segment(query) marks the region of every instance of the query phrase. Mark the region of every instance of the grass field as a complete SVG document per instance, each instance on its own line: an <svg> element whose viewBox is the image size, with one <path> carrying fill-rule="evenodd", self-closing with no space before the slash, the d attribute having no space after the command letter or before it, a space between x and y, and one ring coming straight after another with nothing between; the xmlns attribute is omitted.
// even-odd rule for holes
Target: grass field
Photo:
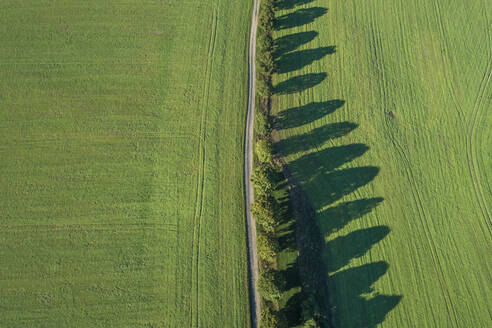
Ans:
<svg viewBox="0 0 492 328"><path fill-rule="evenodd" d="M491 259L492 147L490 130L492 102L492 5L485 1L386 1L278 0L276 33L278 74L274 77L274 108L279 124L281 139L278 144L292 173L309 198L316 213L316 220L326 242L322 256L326 267L330 303L334 327L492 327L492 263Z"/></svg>
<svg viewBox="0 0 492 328"><path fill-rule="evenodd" d="M250 323L243 196L243 141L247 86L247 45L251 5L246 1L145 1L3 0L0 6L0 327L247 327Z"/></svg>

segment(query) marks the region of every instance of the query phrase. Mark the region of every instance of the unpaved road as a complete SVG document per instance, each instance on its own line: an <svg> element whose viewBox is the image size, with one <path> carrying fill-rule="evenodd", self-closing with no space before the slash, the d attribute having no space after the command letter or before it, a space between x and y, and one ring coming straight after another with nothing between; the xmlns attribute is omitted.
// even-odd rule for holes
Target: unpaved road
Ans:
<svg viewBox="0 0 492 328"><path fill-rule="evenodd" d="M247 112L245 134L245 160L244 167L245 189L245 203L246 217L247 235L250 281L250 296L252 323L252 327L256 328L260 326L260 299L257 287L258 275L258 265L256 239L256 226L255 221L251 213L251 205L254 199L253 187L251 181L253 158L253 133L255 106L255 66L256 38L259 4L260 0L253 0L253 5L248 59L249 65L249 78Z"/></svg>

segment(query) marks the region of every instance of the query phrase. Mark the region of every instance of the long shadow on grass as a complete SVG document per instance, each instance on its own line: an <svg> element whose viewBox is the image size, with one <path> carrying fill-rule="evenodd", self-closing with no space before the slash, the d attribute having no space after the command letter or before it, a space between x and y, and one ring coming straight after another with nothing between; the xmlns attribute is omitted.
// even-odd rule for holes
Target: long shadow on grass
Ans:
<svg viewBox="0 0 492 328"><path fill-rule="evenodd" d="M381 261L359 266L340 271L332 275L330 279L330 285L333 285L337 294L343 294L343 298L349 301L344 305L351 311L339 311L340 314L335 317L334 324L338 327L356 328L363 327L375 327L384 321L386 314L392 310L400 301L402 297L397 295L376 295L369 299L361 296L376 293L372 287L375 282L386 273L389 267L388 263Z"/></svg>
<svg viewBox="0 0 492 328"><path fill-rule="evenodd" d="M330 46L328 47L322 47L314 49L302 50L298 51L290 52L279 57L276 61L277 72L281 74L290 72L295 71L301 69L306 66L311 64L315 61L319 60L329 54L333 54L335 51L335 46Z"/></svg>
<svg viewBox="0 0 492 328"><path fill-rule="evenodd" d="M315 31L309 31L307 32L301 32L288 35L278 38L274 40L275 52L276 59L285 53L295 50L302 45L308 43L314 39L319 33Z"/></svg>
<svg viewBox="0 0 492 328"><path fill-rule="evenodd" d="M319 84L326 79L327 73L310 73L312 74L307 74L299 76L293 77L285 81L281 82L274 87L274 94L291 94L301 92L308 89L313 87Z"/></svg>
<svg viewBox="0 0 492 328"><path fill-rule="evenodd" d="M278 0L275 5L276 9L280 10L293 9L294 7L304 5L314 1L315 0Z"/></svg>
<svg viewBox="0 0 492 328"><path fill-rule="evenodd" d="M285 169L290 176L291 186L291 197L297 222L295 226L299 256L297 262L303 292L287 302L284 310L289 317L288 312L296 308L295 302L304 301L303 295L314 295L315 302L326 319L325 326L329 327L333 323L340 327L374 327L383 321L387 314L399 303L401 296L393 295L378 295L368 298L362 295L368 291L372 291L372 286L386 271L389 265L384 262L367 264L359 268L350 268L343 270L353 259L362 257L390 233L388 226L378 226L359 229L340 236L331 236L354 220L360 220L383 202L383 198L377 197L339 203L337 201L361 187L370 183L378 174L379 168L371 166L363 167L339 168L361 156L369 150L369 146L362 144L351 144L344 146L335 146L304 156L287 164ZM344 308L336 308L335 304L328 304L329 293L338 305L343 304ZM291 319L303 320L290 314ZM277 144L278 150L282 151L281 145ZM304 192L304 188L309 191L309 196ZM287 240L292 243L292 236ZM317 204L314 209L311 204Z"/></svg>
<svg viewBox="0 0 492 328"><path fill-rule="evenodd" d="M322 220L318 224L321 231L322 231L326 234L335 233L343 228L352 221L360 218L372 211L377 206L383 201L384 198L378 197L376 198L369 198L346 202L343 202L326 210L321 213Z"/></svg>
<svg viewBox="0 0 492 328"><path fill-rule="evenodd" d="M286 29L300 26L314 22L315 19L324 15L327 11L327 9L322 7L312 7L310 8L306 8L300 9L292 13L290 13L277 17L275 20L274 29L279 30Z"/></svg>
<svg viewBox="0 0 492 328"><path fill-rule="evenodd" d="M297 158L282 166L289 185L291 209L283 212L286 217L294 216L296 221L289 224L287 218L279 235L279 242L282 249L298 250L297 262L280 271L286 282L286 290L300 286L302 291L291 295L281 308L289 322L289 326L300 325L313 317L324 327L374 327L383 322L387 314L400 302L401 295L377 295L373 288L374 283L387 272L389 264L383 261L365 264L357 267L349 267L353 259L363 257L391 232L388 226L368 227L342 234L341 230L354 220L360 221L384 201L379 197L339 202L346 196L350 195L356 190L371 183L378 176L379 168L375 166L355 167L352 162L369 151L369 146L361 143L327 147L335 138L342 138L359 127L355 122L333 122L312 128L308 124L319 120L343 107L345 100L338 99L304 104L296 107L280 110L275 119L275 126L277 130L306 126L307 132L280 140L276 144L277 151L284 157L301 153ZM296 33L280 37L275 42L276 48L275 59L278 73L286 73L301 69L326 56L335 52L335 47L322 47L317 49L294 51L299 47L310 42L319 34L315 31ZM288 94L301 93L319 84L326 79L327 73L319 72L292 77L276 85L273 90L276 97ZM327 8L313 7L296 10L276 18L275 29L281 30L309 24L326 13ZM311 2L311 0L279 0L276 8L289 9ZM327 299L333 299L335 304L329 304Z"/></svg>
<svg viewBox="0 0 492 328"><path fill-rule="evenodd" d="M339 123L335 123L324 125L304 134L293 136L289 138L280 140L277 145L281 148L284 155L288 155L316 148L331 140L345 136L359 126L357 124L349 122L341 122Z"/></svg>
<svg viewBox="0 0 492 328"><path fill-rule="evenodd" d="M288 109L284 110L277 115L278 129L284 129L293 128L307 124L314 121L334 112L334 111L342 106L346 102L337 99L337 100L326 101L322 102L312 102L306 105L301 106Z"/></svg>
<svg viewBox="0 0 492 328"><path fill-rule="evenodd" d="M299 177L298 180L303 183L307 183L314 178L319 178L318 174L332 174L331 171L363 155L370 148L364 144L349 144L351 145L335 146L316 152L310 153L290 162L289 165L294 171L299 171L308 168L311 172L312 176L310 176L308 180L304 180ZM319 165L321 159L331 159L328 161L324 161L323 165ZM338 186L333 189L342 189ZM321 197L325 197L324 192ZM344 172L341 170L337 172Z"/></svg>

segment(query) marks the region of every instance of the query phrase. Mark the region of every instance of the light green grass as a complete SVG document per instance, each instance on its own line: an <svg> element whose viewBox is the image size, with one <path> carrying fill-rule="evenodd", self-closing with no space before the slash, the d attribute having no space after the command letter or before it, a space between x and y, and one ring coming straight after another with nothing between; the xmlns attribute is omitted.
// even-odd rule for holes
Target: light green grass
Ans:
<svg viewBox="0 0 492 328"><path fill-rule="evenodd" d="M247 85L247 47L250 4L244 1L140 1L7 0L0 2L0 327L247 327L250 323L243 197L243 140Z"/></svg>
<svg viewBox="0 0 492 328"><path fill-rule="evenodd" d="M336 327L490 327L492 323L491 307L492 263L491 258L492 164L491 160L492 58L492 6L487 1L336 1L332 0L302 1L282 1L287 9L276 14L285 28L276 31L275 38L288 36L293 43L286 48L294 53L278 58L282 73L275 76L274 108L282 123L280 146L292 172L307 193L317 214L317 220L327 242L323 256L326 264L333 321ZM302 79L291 79L305 74L311 74Z"/></svg>

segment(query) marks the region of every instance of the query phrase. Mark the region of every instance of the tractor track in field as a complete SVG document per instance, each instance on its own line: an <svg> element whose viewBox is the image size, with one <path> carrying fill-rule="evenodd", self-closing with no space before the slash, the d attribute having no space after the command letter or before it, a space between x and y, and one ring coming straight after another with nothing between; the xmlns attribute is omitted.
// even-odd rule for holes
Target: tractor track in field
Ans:
<svg viewBox="0 0 492 328"><path fill-rule="evenodd" d="M210 90L212 69L215 49L217 25L217 13L215 9L212 18L208 49L208 61L205 70L206 82L204 90L204 104L201 113L199 132L198 158L199 164L199 173L197 179L195 207L192 246L193 251L192 270L192 277L195 281L192 284L195 296L191 303L191 318L192 326L199 327L199 315L200 301L199 284L200 262L200 245L201 225L203 209L205 181L205 166L206 162L205 151L206 129L206 116Z"/></svg>
<svg viewBox="0 0 492 328"><path fill-rule="evenodd" d="M466 138L466 145L467 161L470 174L476 197L483 217L489 233L491 232L491 223L490 221L491 217L481 185L481 178L477 168L478 165L474 148L474 140L477 129L478 122L483 110L483 101L485 97L485 94L488 89L492 74L492 55L487 64L487 66L482 78L469 122L468 121L468 126Z"/></svg>
<svg viewBox="0 0 492 328"><path fill-rule="evenodd" d="M452 298L450 294L449 289L445 282L446 280L442 270L443 266L436 250L438 249L434 239L430 233L431 229L428 222L430 221L426 212L423 199L413 172L411 168L411 163L404 148L398 142L392 141L399 155L403 160L404 165L403 166L411 186L411 194L415 204L419 218L420 223L423 229L425 238L432 256L432 260L434 264L436 274L441 290L443 296L445 300L445 304L449 318L454 317L454 323L459 322L457 316L455 309L449 304L452 304Z"/></svg>
<svg viewBox="0 0 492 328"><path fill-rule="evenodd" d="M442 265L438 254L436 250L436 243L430 234L429 236L430 227L428 223L428 216L424 205L422 193L419 190L418 185L411 167L411 163L404 148L393 138L391 138L393 144L399 156L403 161L403 166L409 182L411 186L411 193L419 218L420 223L423 228L425 240L429 246L427 247L431 250L432 260L434 263L436 275L444 297L446 309L450 318L454 317L454 322L458 322L454 308L450 306L451 298L448 287L445 283L445 278L443 274ZM376 9L373 4L370 11L371 23L372 21L371 29L373 36L373 46L376 65L376 69L379 81L379 93L385 107L387 107L385 90L387 89L386 80L384 72L384 52L381 41L382 40L376 18Z"/></svg>
<svg viewBox="0 0 492 328"><path fill-rule="evenodd" d="M257 287L258 275L258 267L256 238L256 224L251 212L251 205L254 199L253 187L251 181L253 158L253 140L254 136L253 132L255 107L255 64L256 42L256 37L258 18L260 0L253 0L248 58L248 94L244 146L244 183L246 227L247 237L248 258L249 272L249 282L251 313L251 327L256 328L260 326L260 298Z"/></svg>

